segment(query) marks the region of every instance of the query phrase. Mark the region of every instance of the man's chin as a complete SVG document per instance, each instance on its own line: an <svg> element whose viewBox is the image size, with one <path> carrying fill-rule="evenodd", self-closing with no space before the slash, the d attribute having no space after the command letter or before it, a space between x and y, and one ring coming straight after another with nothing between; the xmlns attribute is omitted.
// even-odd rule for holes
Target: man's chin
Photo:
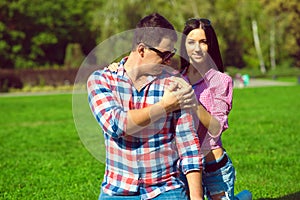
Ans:
<svg viewBox="0 0 300 200"><path fill-rule="evenodd" d="M162 66L158 68L154 70L153 69L153 74L160 75L163 71L163 67Z"/></svg>

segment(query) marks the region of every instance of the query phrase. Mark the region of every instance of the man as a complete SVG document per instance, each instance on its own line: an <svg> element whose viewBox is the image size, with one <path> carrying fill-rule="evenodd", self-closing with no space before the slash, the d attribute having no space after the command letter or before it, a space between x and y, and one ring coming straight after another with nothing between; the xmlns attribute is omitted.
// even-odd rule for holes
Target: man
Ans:
<svg viewBox="0 0 300 200"><path fill-rule="evenodd" d="M177 36L173 26L161 15L154 13L143 18L137 25L134 35L132 50L127 58L121 61L117 72L112 72L107 69L96 71L90 76L87 83L90 107L104 134L106 147L106 169L99 199L158 199L187 199L183 183L179 179L177 166L181 167L187 178L190 189L190 200L202 199L201 175L202 165L200 154L200 146L196 131L196 125L192 115L188 110L179 108L188 108L189 102L182 102L183 96L188 95L192 88L177 90L180 86L173 83L172 78L173 74L166 71L163 64L169 63L170 58L175 54L174 44L177 40Z"/></svg>

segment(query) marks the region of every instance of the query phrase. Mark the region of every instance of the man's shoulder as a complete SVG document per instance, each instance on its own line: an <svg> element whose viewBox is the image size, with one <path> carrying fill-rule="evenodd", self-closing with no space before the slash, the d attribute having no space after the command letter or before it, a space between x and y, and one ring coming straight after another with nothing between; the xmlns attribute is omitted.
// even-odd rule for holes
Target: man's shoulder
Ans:
<svg viewBox="0 0 300 200"><path fill-rule="evenodd" d="M105 85L108 84L114 84L114 82L118 82L117 78L117 74L112 72L108 69L106 68L102 68L104 69L97 69L91 72L88 78L88 82L94 82L101 85L105 83Z"/></svg>
<svg viewBox="0 0 300 200"><path fill-rule="evenodd" d="M115 76L116 78L117 74L118 73L110 71L106 66L105 68L99 69L96 70L91 73L91 76L96 76L109 77L113 77Z"/></svg>

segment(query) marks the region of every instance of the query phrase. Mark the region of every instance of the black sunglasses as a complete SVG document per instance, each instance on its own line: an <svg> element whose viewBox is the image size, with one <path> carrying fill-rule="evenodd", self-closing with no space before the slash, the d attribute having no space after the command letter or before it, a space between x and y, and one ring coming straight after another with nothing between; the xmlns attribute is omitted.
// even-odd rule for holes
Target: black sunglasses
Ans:
<svg viewBox="0 0 300 200"><path fill-rule="evenodd" d="M175 47L172 51L166 51L162 52L159 50L151 46L144 43L142 43L146 46L151 50L157 53L157 55L161 57L162 59L162 63L163 63L168 60L172 58L175 54L177 50Z"/></svg>
<svg viewBox="0 0 300 200"><path fill-rule="evenodd" d="M186 25L191 25L197 23L195 22L200 22L205 26L210 26L211 24L210 20L209 19L201 18L190 18L192 19L188 19L185 24Z"/></svg>

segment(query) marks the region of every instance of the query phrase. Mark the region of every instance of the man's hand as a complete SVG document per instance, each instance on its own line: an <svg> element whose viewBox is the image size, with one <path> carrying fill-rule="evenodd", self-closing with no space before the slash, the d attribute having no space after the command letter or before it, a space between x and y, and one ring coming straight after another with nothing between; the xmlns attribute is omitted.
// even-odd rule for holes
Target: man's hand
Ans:
<svg viewBox="0 0 300 200"><path fill-rule="evenodd" d="M184 80L183 78L177 77L172 77L172 79L177 85L177 87L175 91L173 91L173 93L176 97L178 100L180 104L180 108L182 109L186 109L190 108L197 109L198 103L198 101L195 94L193 89L191 85Z"/></svg>
<svg viewBox="0 0 300 200"><path fill-rule="evenodd" d="M197 109L198 103L193 89L184 79L177 77L172 77L173 82L170 85L164 92L164 95L161 101L163 106L166 110L167 113L170 112L180 109L188 109L192 108L193 109Z"/></svg>
<svg viewBox="0 0 300 200"><path fill-rule="evenodd" d="M162 98L160 103L167 113L180 109L180 99L178 99L175 93L175 89L176 91L178 87L178 84L176 83L171 83L169 87L166 90L165 88L164 94Z"/></svg>

